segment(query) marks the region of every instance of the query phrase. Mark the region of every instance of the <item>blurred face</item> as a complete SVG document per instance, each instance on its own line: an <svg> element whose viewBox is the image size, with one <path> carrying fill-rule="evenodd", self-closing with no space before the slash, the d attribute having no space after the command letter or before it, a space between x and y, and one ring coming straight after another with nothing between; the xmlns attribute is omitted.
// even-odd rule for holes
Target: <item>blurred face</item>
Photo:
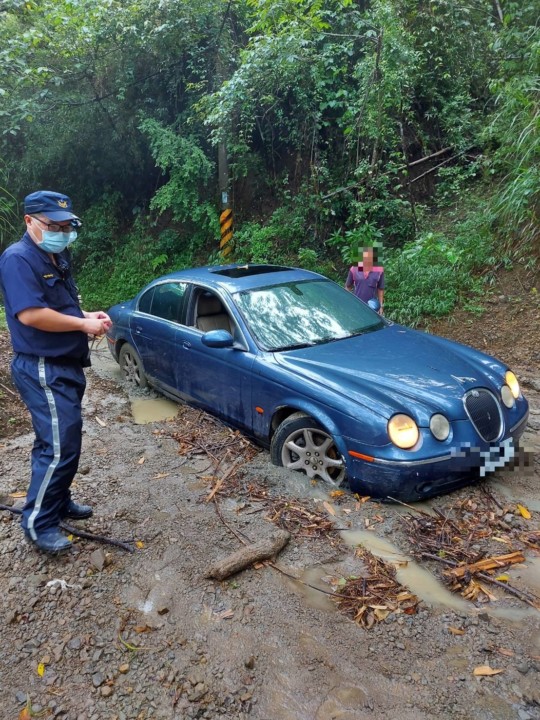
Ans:
<svg viewBox="0 0 540 720"><path fill-rule="evenodd" d="M374 260L374 251L372 247L365 247L362 254L363 262L364 266L372 267Z"/></svg>

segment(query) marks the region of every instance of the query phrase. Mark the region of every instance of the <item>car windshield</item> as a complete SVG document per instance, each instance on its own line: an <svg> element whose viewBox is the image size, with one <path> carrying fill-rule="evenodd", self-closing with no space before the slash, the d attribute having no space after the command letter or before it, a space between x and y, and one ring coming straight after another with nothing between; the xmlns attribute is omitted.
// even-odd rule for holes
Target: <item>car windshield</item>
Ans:
<svg viewBox="0 0 540 720"><path fill-rule="evenodd" d="M384 326L383 321L364 303L359 300L352 294L329 280L306 280L308 281L292 282L245 291L235 294L235 300L250 330L261 348L268 351L288 350L330 342L379 329Z"/></svg>

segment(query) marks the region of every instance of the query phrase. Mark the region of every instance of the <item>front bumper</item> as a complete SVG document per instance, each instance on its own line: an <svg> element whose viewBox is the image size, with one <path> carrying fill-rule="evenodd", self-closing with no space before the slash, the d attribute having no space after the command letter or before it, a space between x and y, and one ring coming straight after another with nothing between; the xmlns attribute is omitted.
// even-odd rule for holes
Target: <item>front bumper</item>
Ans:
<svg viewBox="0 0 540 720"><path fill-rule="evenodd" d="M415 501L447 493L476 481L497 470L515 462L515 457L519 452L518 441L525 429L528 418L528 411L500 442L492 445L483 444L475 445L470 442L462 442L456 447L449 448L449 452L440 456L415 460L392 460L375 458L370 462L349 456L348 461L348 469L349 483L352 491L375 498L388 499L392 498L402 501Z"/></svg>

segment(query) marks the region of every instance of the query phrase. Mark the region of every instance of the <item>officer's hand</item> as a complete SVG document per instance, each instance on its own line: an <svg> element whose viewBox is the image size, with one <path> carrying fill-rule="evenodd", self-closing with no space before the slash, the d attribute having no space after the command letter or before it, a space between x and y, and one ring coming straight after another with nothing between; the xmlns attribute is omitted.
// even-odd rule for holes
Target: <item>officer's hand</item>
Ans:
<svg viewBox="0 0 540 720"><path fill-rule="evenodd" d="M106 323L107 321L101 319L93 318L85 318L83 325L83 331L90 335L97 336L101 336L105 334L107 330ZM110 323L110 319L108 322Z"/></svg>
<svg viewBox="0 0 540 720"><path fill-rule="evenodd" d="M112 322L108 314L102 311L96 311L92 312L84 312L85 319L101 320L104 328L104 331L100 334L104 334L112 325ZM95 334L94 332L90 334Z"/></svg>

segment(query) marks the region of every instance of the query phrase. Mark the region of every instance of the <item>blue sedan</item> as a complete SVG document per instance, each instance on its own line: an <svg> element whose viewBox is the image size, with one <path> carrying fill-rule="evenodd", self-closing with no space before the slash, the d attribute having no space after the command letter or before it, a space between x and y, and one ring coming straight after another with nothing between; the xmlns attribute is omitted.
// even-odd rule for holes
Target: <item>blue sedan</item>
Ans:
<svg viewBox="0 0 540 720"><path fill-rule="evenodd" d="M339 488L347 482L352 491L373 497L416 500L448 492L511 462L528 419L528 404L512 371L498 360L465 346L389 322L334 282L318 274L299 269L268 265L229 265L179 271L154 280L133 299L115 306L109 311L113 324L108 334L109 349L127 378L144 388L148 383L169 397L206 409L270 448L272 462Z"/></svg>

